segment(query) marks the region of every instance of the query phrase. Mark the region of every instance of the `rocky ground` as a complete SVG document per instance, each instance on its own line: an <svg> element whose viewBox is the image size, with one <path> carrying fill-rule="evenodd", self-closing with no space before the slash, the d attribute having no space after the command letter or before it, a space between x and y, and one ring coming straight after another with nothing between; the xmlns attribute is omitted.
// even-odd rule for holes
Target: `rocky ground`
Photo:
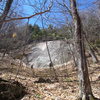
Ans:
<svg viewBox="0 0 100 100"><path fill-rule="evenodd" d="M54 70L53 69L43 68L39 69L21 68L18 67L20 66L15 67L15 65L10 63L7 64L7 60L5 65L4 66L5 62L0 62L0 78L4 79L5 80L12 80L17 81L23 85L26 89L24 90L28 92L20 99L23 100L75 100L78 96L79 84L78 86L77 72L73 67L73 63L71 62L69 62L66 66L55 68L56 74L58 76L59 82L56 81L55 78ZM100 67L99 63L97 64L93 64L91 60L89 63L90 63L89 70L90 78L92 86L93 93L95 97L100 98ZM17 69L19 68L19 70ZM9 66L11 67L8 67ZM16 75L17 74L19 75Z"/></svg>

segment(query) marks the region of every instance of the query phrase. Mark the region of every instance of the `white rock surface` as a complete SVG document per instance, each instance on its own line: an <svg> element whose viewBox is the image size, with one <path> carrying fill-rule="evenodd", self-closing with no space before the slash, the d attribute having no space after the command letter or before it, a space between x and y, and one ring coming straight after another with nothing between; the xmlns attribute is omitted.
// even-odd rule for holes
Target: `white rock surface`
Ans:
<svg viewBox="0 0 100 100"><path fill-rule="evenodd" d="M26 58L28 59L25 61L29 66L38 67L48 67L50 63L50 61L47 50L46 42L44 42L36 44L36 46L32 47L29 53ZM71 56L70 53L69 44L67 44L66 42L62 41L59 41L60 40L56 41L48 41L47 43L50 53L51 58L54 65L57 65L62 64L70 60ZM72 45L70 43L70 45L72 49Z"/></svg>

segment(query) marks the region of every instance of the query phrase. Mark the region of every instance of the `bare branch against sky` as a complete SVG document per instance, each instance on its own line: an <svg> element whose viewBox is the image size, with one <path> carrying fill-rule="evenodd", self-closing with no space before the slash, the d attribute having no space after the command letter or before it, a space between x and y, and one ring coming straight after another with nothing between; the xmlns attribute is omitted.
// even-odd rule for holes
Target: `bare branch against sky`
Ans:
<svg viewBox="0 0 100 100"><path fill-rule="evenodd" d="M14 18L7 19L3 21L0 21L0 23L7 22L11 21L16 20L29 19L35 16L40 15L44 13L49 12L51 9L53 4L52 0L51 1L48 7L48 8L43 11L36 12L36 13L26 17L22 17Z"/></svg>

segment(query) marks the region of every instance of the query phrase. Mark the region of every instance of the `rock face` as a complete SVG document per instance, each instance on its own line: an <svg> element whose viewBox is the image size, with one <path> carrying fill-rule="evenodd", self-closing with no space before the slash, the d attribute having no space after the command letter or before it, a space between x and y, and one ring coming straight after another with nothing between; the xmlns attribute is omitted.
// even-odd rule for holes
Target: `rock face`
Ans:
<svg viewBox="0 0 100 100"><path fill-rule="evenodd" d="M31 47L30 52L28 53L26 58L24 58L24 62L28 64L29 66L34 67L48 67L50 63L50 59L49 58L47 49L46 42L44 42L36 44L36 46ZM64 41L59 41L60 40L56 41L48 41L47 43L50 53L51 59L53 63L53 65L57 65L62 64L70 60L71 58L69 45L70 45L71 49L72 47L72 45L71 44L68 44Z"/></svg>

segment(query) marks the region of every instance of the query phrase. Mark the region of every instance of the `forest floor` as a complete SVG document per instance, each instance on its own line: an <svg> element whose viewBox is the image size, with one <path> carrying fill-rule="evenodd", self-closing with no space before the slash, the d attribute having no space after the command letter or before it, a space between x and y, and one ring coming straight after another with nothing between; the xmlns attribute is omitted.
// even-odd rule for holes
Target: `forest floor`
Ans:
<svg viewBox="0 0 100 100"><path fill-rule="evenodd" d="M24 88L25 87L27 88L25 89L27 93L21 100L76 100L78 96L79 86L77 74L77 70L73 67L73 62L71 61L68 62L66 66L58 67L54 69L46 68L37 68L33 69L29 68L25 68L18 66L15 65L10 62L9 64L9 59L5 59L2 61L0 61L0 78L4 79L5 80L13 80L17 81L22 84L23 84ZM92 62L91 58L89 58L89 72L92 88L93 93L95 97L100 98L100 63L97 64ZM57 82L55 79L57 75L58 76L60 77L57 77L59 81ZM56 75L55 74L54 72L56 72ZM99 59L100 61L100 56ZM19 75L16 75L17 74Z"/></svg>

